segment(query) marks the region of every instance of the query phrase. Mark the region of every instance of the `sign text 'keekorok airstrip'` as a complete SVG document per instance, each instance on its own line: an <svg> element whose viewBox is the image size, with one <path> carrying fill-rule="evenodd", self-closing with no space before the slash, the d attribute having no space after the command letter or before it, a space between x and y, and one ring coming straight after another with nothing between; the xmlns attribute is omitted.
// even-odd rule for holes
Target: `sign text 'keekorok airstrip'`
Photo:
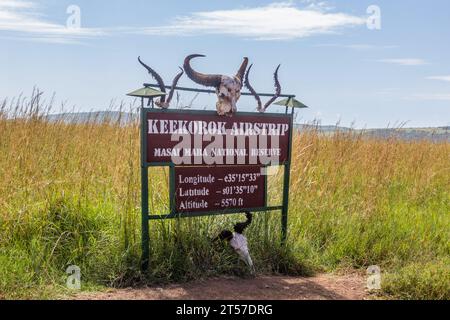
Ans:
<svg viewBox="0 0 450 320"><path fill-rule="evenodd" d="M277 165L287 161L289 150L290 116L275 114L236 114L231 117L218 116L215 112L189 113L183 112L159 112L147 112L147 163L159 163L170 162L178 165Z"/></svg>

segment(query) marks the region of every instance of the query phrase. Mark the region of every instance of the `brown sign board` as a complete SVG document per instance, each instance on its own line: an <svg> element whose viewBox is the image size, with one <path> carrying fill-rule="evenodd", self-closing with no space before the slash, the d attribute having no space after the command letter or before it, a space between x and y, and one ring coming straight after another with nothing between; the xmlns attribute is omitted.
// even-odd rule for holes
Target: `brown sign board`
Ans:
<svg viewBox="0 0 450 320"><path fill-rule="evenodd" d="M243 208L261 208L265 207L266 197L266 191L265 178L262 174L263 166L219 166L209 167L201 166L191 167L183 166L181 167L175 167L175 213L206 212Z"/></svg>
<svg viewBox="0 0 450 320"><path fill-rule="evenodd" d="M220 116L213 112L177 112L153 111L146 113L146 119L145 128L147 137L146 142L146 161L150 164L171 163L184 166L201 165L274 165L285 163L289 158L289 148L291 125L291 119L290 115L274 114L238 113L230 117Z"/></svg>

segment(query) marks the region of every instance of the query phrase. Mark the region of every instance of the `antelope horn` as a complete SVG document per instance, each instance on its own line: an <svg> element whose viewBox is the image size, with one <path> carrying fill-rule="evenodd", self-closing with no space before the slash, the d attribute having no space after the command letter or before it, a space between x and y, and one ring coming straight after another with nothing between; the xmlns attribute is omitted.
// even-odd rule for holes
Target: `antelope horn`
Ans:
<svg viewBox="0 0 450 320"><path fill-rule="evenodd" d="M185 58L183 67L188 77L193 81L201 85L208 87L215 87L215 88L219 87L222 81L222 76L220 75L209 75L200 73L193 70L191 66L190 65L190 60L194 58L201 57L205 57L204 55L194 54L190 55Z"/></svg>
<svg viewBox="0 0 450 320"><path fill-rule="evenodd" d="M175 77L172 83L172 86L169 94L167 100L167 105L169 105L173 97L174 92L179 80L182 76L184 74L184 70L180 67L181 72Z"/></svg>
<svg viewBox="0 0 450 320"><path fill-rule="evenodd" d="M139 63L145 68L146 68L149 73L157 82L161 91L162 92L166 93L165 85L163 80L159 74L154 70L143 62L142 61L139 55L138 59ZM165 102L165 96L163 96L160 98L160 102L163 103Z"/></svg>
<svg viewBox="0 0 450 320"><path fill-rule="evenodd" d="M246 57L244 57L244 61L242 62L241 66L236 75L236 79L237 77L241 83L241 90L243 86L243 81L246 71L248 64L248 58Z"/></svg>
<svg viewBox="0 0 450 320"><path fill-rule="evenodd" d="M275 88L275 92L274 96L264 105L263 113L280 95L281 93L281 85L278 78L278 72L281 65L278 65L278 66L275 71L274 76Z"/></svg>
<svg viewBox="0 0 450 320"><path fill-rule="evenodd" d="M249 79L249 75L251 70L253 66L253 64L251 64L245 76L245 85L246 87L254 97L258 104L257 109L259 112L263 112L262 109L262 103L260 97L251 85Z"/></svg>

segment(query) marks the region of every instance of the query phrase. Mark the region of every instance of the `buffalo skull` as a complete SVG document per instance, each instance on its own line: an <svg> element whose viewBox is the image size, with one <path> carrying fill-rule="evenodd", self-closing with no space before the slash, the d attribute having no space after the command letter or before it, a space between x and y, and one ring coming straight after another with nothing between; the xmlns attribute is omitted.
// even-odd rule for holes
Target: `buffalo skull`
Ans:
<svg viewBox="0 0 450 320"><path fill-rule="evenodd" d="M218 100L216 104L217 113L222 116L225 115L230 116L237 111L236 104L241 95L241 90L243 86L244 77L248 63L248 58L244 58L244 60L235 76L231 77L223 75L213 74L203 74L196 71L190 66L191 59L199 57L205 57L204 55L194 54L186 57L184 61L184 69L188 77L193 81L201 85L208 87L215 87Z"/></svg>

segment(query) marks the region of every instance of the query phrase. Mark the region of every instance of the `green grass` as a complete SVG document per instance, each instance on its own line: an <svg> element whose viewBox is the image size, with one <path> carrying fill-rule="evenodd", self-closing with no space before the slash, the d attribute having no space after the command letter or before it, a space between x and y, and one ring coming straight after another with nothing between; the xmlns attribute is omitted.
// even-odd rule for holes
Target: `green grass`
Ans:
<svg viewBox="0 0 450 320"><path fill-rule="evenodd" d="M227 246L211 244L210 240L222 228L229 227L244 216L223 216L151 222L151 268L147 274L140 273L140 213L139 130L137 125L121 127L115 124L69 125L61 122L50 124L35 117L7 119L0 111L0 264L0 298L51 298L65 293L66 268L73 264L81 268L83 290L144 284L178 282L218 275L245 275L246 271ZM450 213L450 143L384 141L372 140L350 133L339 133L329 138L313 131L296 135L290 193L289 234L286 248L280 246L280 213L256 214L254 222L248 232L250 247L259 274L279 273L299 275L355 269L364 272L369 265L379 265L383 273L382 296L405 299L449 299ZM167 171L154 169L150 178L150 212L162 213L167 211L168 195ZM270 178L271 202L276 203L281 197L281 181L280 175Z"/></svg>
<svg viewBox="0 0 450 320"><path fill-rule="evenodd" d="M384 292L393 296L399 299L407 299L418 300L425 299L450 300L450 259L449 257L433 261L421 263L412 263L405 267L400 269L395 272L386 274L382 285Z"/></svg>

